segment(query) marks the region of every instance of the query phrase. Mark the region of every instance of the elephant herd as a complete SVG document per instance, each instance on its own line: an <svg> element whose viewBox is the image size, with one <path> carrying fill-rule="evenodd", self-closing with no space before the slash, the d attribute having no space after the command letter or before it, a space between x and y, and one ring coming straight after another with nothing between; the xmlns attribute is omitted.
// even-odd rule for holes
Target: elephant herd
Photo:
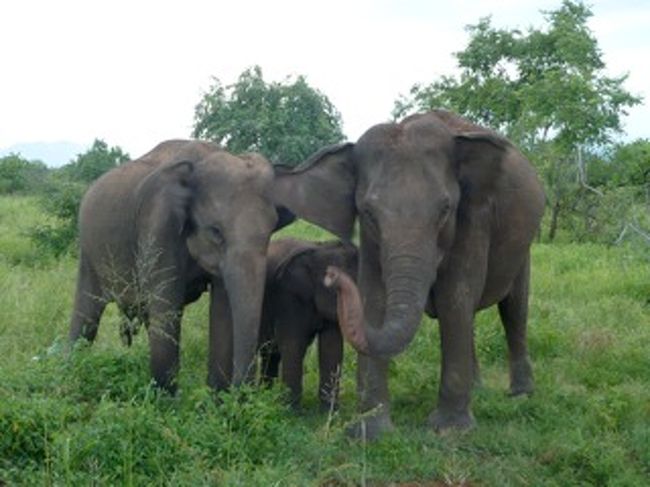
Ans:
<svg viewBox="0 0 650 487"><path fill-rule="evenodd" d="M140 321L148 327L151 375L158 386L174 393L179 365L180 324L184 306L209 291L208 384L217 391L254 380L258 354L262 382L280 376L289 388L291 403L298 405L302 390L302 363L307 348L317 335L321 402L324 408L336 403L344 337L357 352L357 392L363 418L349 433L374 438L392 429L388 383L388 362L410 344L425 313L439 320L442 360L438 402L428 421L434 430L465 429L475 424L470 406L471 389L479 374L474 348L473 322L476 311L497 304L508 344L511 395L532 393L533 379L526 338L531 243L538 230L544 207L543 190L529 162L507 139L447 111L438 110L371 127L357 141L324 148L296 167L273 166L260 154L233 155L211 142L175 140L164 142L142 157L115 168L98 179L87 192L80 207L80 253L78 279L69 335L71 344L81 337L93 342L104 307L114 301L127 319ZM270 240L273 232L293 222L298 216L334 233L341 242L318 243L289 239ZM358 222L358 248L350 241Z"/></svg>

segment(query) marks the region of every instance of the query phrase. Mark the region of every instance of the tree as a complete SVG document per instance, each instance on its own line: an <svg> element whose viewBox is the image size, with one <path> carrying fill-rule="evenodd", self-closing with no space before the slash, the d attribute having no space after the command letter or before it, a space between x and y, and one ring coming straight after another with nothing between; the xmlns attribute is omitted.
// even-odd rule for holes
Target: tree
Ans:
<svg viewBox="0 0 650 487"><path fill-rule="evenodd" d="M87 151L78 155L70 162L51 174L41 199L41 207L50 218L48 222L37 226L31 230L30 234L32 239L38 247L58 257L70 251L78 238L77 217L82 198L90 184L96 179L109 170L130 159L129 155L117 146L109 147L107 143L100 139L96 139Z"/></svg>
<svg viewBox="0 0 650 487"><path fill-rule="evenodd" d="M24 158L19 154L11 154L0 158L0 194L30 193L38 191L42 186L47 174L47 168L43 162L39 161L30 161Z"/></svg>
<svg viewBox="0 0 650 487"><path fill-rule="evenodd" d="M549 239L555 238L560 216L571 208L571 202L577 192L591 190L586 178L584 151L611 143L613 136L621 131L621 118L628 108L642 101L622 88L627 76L607 77L604 73L605 66L595 38L586 23L593 13L580 1L564 0L559 9L545 13L546 29L530 28L525 34L516 29L495 29L488 18L481 19L478 24L469 26L470 40L465 50L455 54L461 71L459 77L447 76L427 86L415 85L408 96L397 101L393 114L397 117L413 110L425 110L441 106L448 107L479 123L485 124L503 132L523 149L541 172L545 183L551 211Z"/></svg>
<svg viewBox="0 0 650 487"><path fill-rule="evenodd" d="M109 148L107 143L100 139L95 139L90 149L84 153L77 155L75 159L63 167L62 171L69 179L81 182L86 184L90 183L109 170L130 159L129 155L124 152L121 148L117 146Z"/></svg>
<svg viewBox="0 0 650 487"><path fill-rule="evenodd" d="M273 162L295 165L323 146L339 142L343 139L340 114L326 96L319 91L309 86L302 75L292 81L288 79L282 83L264 81L261 68L256 66L243 72L236 83L226 87L216 78L195 108L195 120L192 136L216 141L234 153L253 151L262 153Z"/></svg>

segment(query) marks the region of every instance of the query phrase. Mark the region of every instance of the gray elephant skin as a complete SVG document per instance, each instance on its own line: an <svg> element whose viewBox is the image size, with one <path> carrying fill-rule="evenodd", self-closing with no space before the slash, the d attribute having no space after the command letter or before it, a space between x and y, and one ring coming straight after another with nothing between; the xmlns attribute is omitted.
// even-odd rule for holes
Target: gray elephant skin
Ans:
<svg viewBox="0 0 650 487"><path fill-rule="evenodd" d="M530 163L511 143L499 135L447 111L440 110L411 116L398 123L379 124L366 131L357 142L324 148L294 170L278 168L275 197L297 215L323 227L347 240L358 217L360 228L358 289L342 272L333 271L327 279L339 292L342 333L359 352L357 370L360 410L371 414L351 432L372 438L392 429L387 373L390 358L402 352L413 339L425 310L438 319L440 327L442 364L437 406L429 416L429 423L437 432L451 428L466 429L475 423L469 406L473 379L473 322L476 311L497 304L508 343L512 395L532 392L533 376L526 344L530 247L539 227L545 203L542 187Z"/></svg>
<svg viewBox="0 0 650 487"><path fill-rule="evenodd" d="M180 322L184 306L196 300L210 286L210 295L208 384L218 390L248 380L255 355L264 289L267 247L271 233L278 224L278 216L271 198L273 171L269 162L260 155L249 154L236 157L209 142L172 140L160 144L144 156L115 168L98 179L87 191L80 208L80 255L77 287L68 340L73 344L80 336L92 342L97 334L100 318L107 303L114 302L129 319L140 320L147 325L150 348L150 369L156 385L173 393L176 389L176 377L179 366Z"/></svg>
<svg viewBox="0 0 650 487"><path fill-rule="evenodd" d="M297 409L300 405L303 387L303 363L308 347L318 337L319 387L320 408L326 411L337 406L338 387L343 355L343 341L337 318L337 301L335 292L324 285L323 280L327 267L333 265L355 278L357 266L357 250L354 245L337 241L315 242L293 239L280 239L270 242L267 258L267 278L260 333L260 349L262 378L267 384L277 377L281 367L281 379L289 388L291 405Z"/></svg>

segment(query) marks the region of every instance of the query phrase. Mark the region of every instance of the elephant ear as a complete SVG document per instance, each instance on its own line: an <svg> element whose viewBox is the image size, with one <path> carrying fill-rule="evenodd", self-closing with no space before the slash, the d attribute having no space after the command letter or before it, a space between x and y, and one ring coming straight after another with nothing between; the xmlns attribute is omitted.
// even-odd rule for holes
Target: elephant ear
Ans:
<svg viewBox="0 0 650 487"><path fill-rule="evenodd" d="M136 191L136 202L139 214L144 206L148 207L153 211L161 211L169 214L178 224L180 233L188 222L188 217L192 199L195 193L195 163L187 160L181 160L164 165L153 172L140 183Z"/></svg>
<svg viewBox="0 0 650 487"><path fill-rule="evenodd" d="M342 239L347 240L351 239L356 213L354 198L356 178L352 157L353 144L345 143L324 148L293 169L283 166L275 166L274 198L277 205L287 209L298 217L309 221L330 231Z"/></svg>
<svg viewBox="0 0 650 487"><path fill-rule="evenodd" d="M474 202L480 202L485 200L495 188L502 171L503 162L507 153L512 146L506 139L494 133L480 131L482 132L465 132L455 135L457 170L463 199Z"/></svg>

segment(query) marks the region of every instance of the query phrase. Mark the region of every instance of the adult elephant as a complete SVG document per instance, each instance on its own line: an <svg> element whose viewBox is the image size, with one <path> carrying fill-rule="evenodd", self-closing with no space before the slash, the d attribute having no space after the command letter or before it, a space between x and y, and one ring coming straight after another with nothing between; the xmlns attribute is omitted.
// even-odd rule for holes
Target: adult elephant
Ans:
<svg viewBox="0 0 650 487"><path fill-rule="evenodd" d="M473 378L473 319L476 311L498 303L508 342L512 394L529 393L533 387L532 371L526 347L527 306L529 275L529 247L538 229L544 207L544 195L535 172L523 155L502 136L442 110L408 117L401 122L374 125L356 142L325 148L293 171L278 170L276 197L298 215L348 239L357 216L360 223L360 256L358 288L340 272L331 273L328 280L338 288L342 315L340 321L344 335L358 351L358 390L362 412L373 411L365 421L365 432L370 439L392 428L387 380L389 359L403 351L413 338L425 309L440 320L442 365L437 409L430 415L430 424L437 430L472 427L474 420L470 410L470 395Z"/></svg>
<svg viewBox="0 0 650 487"><path fill-rule="evenodd" d="M324 285L323 280L327 267L333 265L354 277L357 269L357 250L354 245L338 241L316 242L286 238L272 241L268 248L266 288L259 339L263 381L268 382L279 375L281 362L281 379L289 388L291 406L298 407L302 398L303 362L309 345L318 337L319 385L319 396L321 409L326 411L337 405L338 387L343 355L343 340L337 319L337 301L335 292Z"/></svg>
<svg viewBox="0 0 650 487"><path fill-rule="evenodd" d="M157 385L173 393L176 388L175 378L179 367L180 321L184 305L196 300L211 285L208 384L217 389L240 383L248 377L256 349L266 270L266 252L270 234L278 224L278 216L271 198L273 171L268 161L259 155L252 154L235 157L210 142L173 140L162 143L141 158L115 168L97 180L84 196L80 209L80 255L77 288L69 335L70 343L82 336L91 342L95 339L101 315L107 303L114 301L129 319L137 319L148 325L151 373Z"/></svg>

